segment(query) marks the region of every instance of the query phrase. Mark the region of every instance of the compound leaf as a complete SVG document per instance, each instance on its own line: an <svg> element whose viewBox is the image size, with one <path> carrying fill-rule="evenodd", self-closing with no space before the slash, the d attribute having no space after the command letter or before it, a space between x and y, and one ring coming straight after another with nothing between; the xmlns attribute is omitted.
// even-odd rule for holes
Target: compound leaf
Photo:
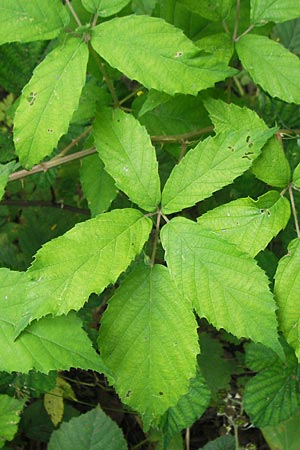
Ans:
<svg viewBox="0 0 300 450"><path fill-rule="evenodd" d="M59 429L54 431L51 436L48 449L51 450L64 450L71 447L74 450L82 450L83 448L86 450L107 450L108 448L111 450L127 450L128 447L121 430L113 420L108 416L97 406L97 407L84 414L73 418L68 422L62 424Z"/></svg>
<svg viewBox="0 0 300 450"><path fill-rule="evenodd" d="M300 361L300 307L299 300L300 278L300 239L297 238L290 243L288 249L288 253L279 262L275 277L275 286L274 290L275 296L278 306L278 315L280 327L287 341L295 350L299 361Z"/></svg>
<svg viewBox="0 0 300 450"><path fill-rule="evenodd" d="M111 299L102 319L98 342L102 357L115 376L115 387L122 401L149 418L161 415L170 407L175 405L181 396L188 391L189 379L195 376L196 366L196 355L199 351L197 335L197 326L191 306L184 298L180 297L166 267L157 265L152 268L143 265L137 267L123 282ZM180 316L180 327L178 327L178 320Z"/></svg>
<svg viewBox="0 0 300 450"><path fill-rule="evenodd" d="M40 0L32 0L28 1L18 0L1 0L0 9L1 22L0 37L0 45L5 43L18 41L25 42L40 40L46 40L55 38L60 32L69 22L69 16L66 10L63 6L61 0L51 0L51 2L43 2L42 6Z"/></svg>
<svg viewBox="0 0 300 450"><path fill-rule="evenodd" d="M5 441L12 441L18 429L18 424L20 420L20 415L25 404L25 399L21 400L13 398L7 395L0 395L0 449L4 446Z"/></svg>
<svg viewBox="0 0 300 450"><path fill-rule="evenodd" d="M190 150L180 162L173 170L165 185L162 195L162 208L164 213L167 214L179 211L196 203L212 195L212 193L231 183L233 180L244 172L250 167L253 161L259 154L263 146L273 133L273 130L268 129L264 130L244 130L240 131L226 131L219 134L214 137L210 137L199 143L194 149Z"/></svg>
<svg viewBox="0 0 300 450"><path fill-rule="evenodd" d="M71 310L79 310L92 292L100 293L108 285L115 282L119 276L129 265L136 255L140 253L149 235L152 223L150 219L145 217L138 210L128 209L111 211L79 224L63 235L46 243L37 253L34 261L27 273L28 282L24 285L22 314L22 318L18 325L16 332L20 332L33 320L49 314L58 315L66 314Z"/></svg>
<svg viewBox="0 0 300 450"><path fill-rule="evenodd" d="M272 364L270 362L254 377L246 384L244 399L244 407L252 422L255 426L262 427L270 425L275 425L290 417L299 407L300 401L298 382L300 372L296 357L292 349L285 345L285 350L286 358L284 362L273 353ZM260 345L250 344L249 349L252 348L251 353L251 362L246 361L251 369L253 365L257 371L257 364L255 360L255 349L258 348L258 365L261 365L261 354L263 350L269 350ZM267 357L265 353L264 357L265 361Z"/></svg>
<svg viewBox="0 0 300 450"><path fill-rule="evenodd" d="M268 22L278 22L276 23L287 21L299 17L300 5L298 0L264 0L263 2L260 0L251 0L251 4L250 15L251 23L255 25L264 24Z"/></svg>
<svg viewBox="0 0 300 450"><path fill-rule="evenodd" d="M115 14L125 7L130 1L131 0L82 0L82 4L87 10L88 11L92 13L96 13L101 17L108 17L114 14Z"/></svg>
<svg viewBox="0 0 300 450"><path fill-rule="evenodd" d="M237 245L239 249L253 257L267 246L268 243L286 226L290 216L290 206L288 200L283 197L276 191L271 191L259 197L257 201L250 198L242 198L220 206L206 213L198 218L198 223L205 228L215 231L221 235L227 240Z"/></svg>
<svg viewBox="0 0 300 450"><path fill-rule="evenodd" d="M81 91L85 83L86 75L86 68L88 57L88 48L84 42L75 38L70 38L47 55L45 59L37 66L29 83L24 87L19 105L15 115L14 140L17 153L23 166L27 168L38 162L51 153L62 135L67 132L70 121L74 112L78 105ZM63 114L56 113L63 109Z"/></svg>
<svg viewBox="0 0 300 450"><path fill-rule="evenodd" d="M159 18L133 15L114 19L101 24L94 28L91 41L94 48L111 66L118 69L131 79L137 80L146 87L171 94L180 93L196 95L200 90L213 86L217 82L235 74L235 70L222 63L213 55L200 56L200 50L178 29Z"/></svg>
<svg viewBox="0 0 300 450"><path fill-rule="evenodd" d="M132 115L124 113L122 110L105 109L98 113L95 120L93 129L95 139L95 143L100 157L104 163L106 171L114 178L118 187L128 195L131 200L147 211L154 211L160 201L160 181L158 173L158 166L154 147L152 146L150 138L145 129Z"/></svg>
<svg viewBox="0 0 300 450"><path fill-rule="evenodd" d="M212 231L206 230L190 220L183 218L174 218L161 229L161 238L163 246L166 251L166 258L171 274L182 294L190 300L200 317L204 317L217 328L222 328L238 337L246 337L270 347L276 351L280 352L277 336L277 324L275 312L276 306L268 285L268 279L264 273L250 256L240 251L235 245L228 242Z"/></svg>
<svg viewBox="0 0 300 450"><path fill-rule="evenodd" d="M277 97L288 103L293 103L300 104L300 80L299 76L300 68L300 62L298 57L290 52L278 43L266 37L252 34L243 36L236 44L238 54L245 69L247 70L254 81L273 97Z"/></svg>
<svg viewBox="0 0 300 450"><path fill-rule="evenodd" d="M52 318L48 317L34 323L24 331L19 338L15 340L15 328L21 318L21 314L23 303L24 286L28 283L25 272L13 272L5 268L0 268L0 317L1 327L0 350L1 354L0 369L6 372L21 372L26 373L33 369L47 374L50 370L67 370L71 367L76 367L84 369L90 369L110 374L100 357L92 347L91 342L81 327L82 323L73 312L66 317Z"/></svg>

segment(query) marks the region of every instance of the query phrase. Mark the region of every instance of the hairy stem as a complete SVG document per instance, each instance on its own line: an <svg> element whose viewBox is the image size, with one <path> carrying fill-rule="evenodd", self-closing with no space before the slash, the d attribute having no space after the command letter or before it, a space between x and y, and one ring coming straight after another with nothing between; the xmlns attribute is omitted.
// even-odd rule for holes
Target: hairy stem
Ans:
<svg viewBox="0 0 300 450"><path fill-rule="evenodd" d="M96 153L96 149L92 146L91 148L58 158L54 158L49 161L44 162L36 165L29 171L24 169L13 173L9 175L9 181L13 181L24 178L33 174L41 172L45 172L51 168L55 167L59 165L67 163L85 157L94 153Z"/></svg>
<svg viewBox="0 0 300 450"><path fill-rule="evenodd" d="M214 130L213 126L211 126L204 128L195 130L191 132L175 135L167 135L155 136L157 135L151 136L151 138L152 142L165 142L172 143L186 141L195 137L199 136L203 134L208 134Z"/></svg>
<svg viewBox="0 0 300 450"><path fill-rule="evenodd" d="M98 17L98 13L95 13L92 23L92 27L95 27L97 23Z"/></svg>
<svg viewBox="0 0 300 450"><path fill-rule="evenodd" d="M251 24L239 37L236 37L235 42L236 42L242 37L249 33L254 27L255 26Z"/></svg>
<svg viewBox="0 0 300 450"><path fill-rule="evenodd" d="M289 193L291 204L294 220L297 236L299 239L300 237L300 232L298 219L297 212L294 199L293 190L292 186L290 185L288 189L289 191Z"/></svg>
<svg viewBox="0 0 300 450"><path fill-rule="evenodd" d="M68 7L75 20L78 25L78 26L82 26L82 24L79 18L70 1L71 0L65 0L66 4Z"/></svg>
<svg viewBox="0 0 300 450"><path fill-rule="evenodd" d="M91 131L92 127L93 126L90 126L76 138L72 140L70 144L69 144L58 154L52 159L55 160L64 156L82 139Z"/></svg>
<svg viewBox="0 0 300 450"><path fill-rule="evenodd" d="M62 151L59 155L57 155L49 161L48 161L35 165L32 169L28 170L23 169L13 173L9 177L9 181L13 181L24 178L33 174L41 172L45 172L51 168L67 163L77 159L81 159L90 155L97 152L96 148L94 147L64 156L66 155L64 154L77 144L79 140L83 138L90 131L91 127L89 127L79 136L75 139L66 147ZM152 142L160 142L162 143L167 142L172 143L181 142L190 138L196 137L210 132L213 130L213 126L201 129L179 135L161 136L152 136L151 139Z"/></svg>
<svg viewBox="0 0 300 450"><path fill-rule="evenodd" d="M186 450L190 450L190 428L187 428L185 432L185 446Z"/></svg>

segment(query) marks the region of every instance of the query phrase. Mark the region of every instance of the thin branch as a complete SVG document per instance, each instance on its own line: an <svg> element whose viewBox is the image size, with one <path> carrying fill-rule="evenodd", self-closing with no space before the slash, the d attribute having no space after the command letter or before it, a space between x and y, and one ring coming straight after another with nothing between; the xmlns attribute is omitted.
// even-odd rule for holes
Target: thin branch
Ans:
<svg viewBox="0 0 300 450"><path fill-rule="evenodd" d="M236 15L234 28L233 37L232 36L233 41L235 41L237 37L238 32L238 28L240 15L240 0L237 0L236 5Z"/></svg>
<svg viewBox="0 0 300 450"><path fill-rule="evenodd" d="M246 94L245 93L241 84L239 80L236 76L233 76L233 79L236 86L241 97L242 97Z"/></svg>
<svg viewBox="0 0 300 450"><path fill-rule="evenodd" d="M95 27L97 23L98 17L98 13L95 13L92 23L92 27Z"/></svg>
<svg viewBox="0 0 300 450"><path fill-rule="evenodd" d="M298 218L297 214L297 210L296 208L294 199L292 186L290 184L288 191L289 189L289 194L291 203L294 220L297 236L299 239L300 237L300 232Z"/></svg>
<svg viewBox="0 0 300 450"><path fill-rule="evenodd" d="M75 20L78 25L78 26L82 26L82 24L78 16L71 3L70 4L70 0L65 0L65 2L67 5Z"/></svg>
<svg viewBox="0 0 300 450"><path fill-rule="evenodd" d="M108 74L106 70L105 65L101 60L100 56L98 54L93 48L90 43L88 44L90 52L92 55L98 67L109 90L113 99L114 105L116 108L120 106L119 104L119 100L116 93L113 82L112 81L108 75Z"/></svg>
<svg viewBox="0 0 300 450"><path fill-rule="evenodd" d="M25 170L25 169L12 173L9 177L9 181L13 181L24 178L33 174L43 172L47 172L49 169L57 166L63 164L79 159L83 158L92 154L96 153L95 147L91 147L91 148L58 158L54 158L50 160L34 166L31 170Z"/></svg>
<svg viewBox="0 0 300 450"><path fill-rule="evenodd" d="M256 25L251 24L240 36L235 39L235 43L236 42L242 37L249 33L255 26Z"/></svg>
<svg viewBox="0 0 300 450"><path fill-rule="evenodd" d="M71 143L66 146L62 151L53 158L53 160L55 160L64 156L82 139L91 131L92 127L93 126L89 126L84 132L80 134L77 138L73 139L72 139Z"/></svg>
<svg viewBox="0 0 300 450"><path fill-rule="evenodd" d="M141 86L140 86L137 88L121 100L119 101L119 105L122 105L127 101L136 95L137 92L141 91Z"/></svg>
<svg viewBox="0 0 300 450"><path fill-rule="evenodd" d="M284 135L295 134L296 137L299 133L300 135L300 129L281 129L277 132Z"/></svg>
<svg viewBox="0 0 300 450"><path fill-rule="evenodd" d="M198 129L191 132L186 133L177 135L171 135L151 136L151 141L154 142L167 142L172 143L184 141L191 139L191 138L199 136L203 134L207 134L213 131L215 129L211 126L202 129Z"/></svg>
<svg viewBox="0 0 300 450"><path fill-rule="evenodd" d="M185 446L186 450L190 450L190 428L187 428L185 432Z"/></svg>
<svg viewBox="0 0 300 450"><path fill-rule="evenodd" d="M181 150L178 160L179 163L185 155L187 150L187 145L186 141L183 141L181 144Z"/></svg>
<svg viewBox="0 0 300 450"><path fill-rule="evenodd" d="M36 165L31 168L33 169L27 170L23 169L13 173L9 177L9 181L13 181L24 178L31 175L42 172L47 172L51 168L76 160L81 159L97 152L96 148L92 147L69 155L61 156L64 154L71 148L90 131L90 127L83 132L80 136L72 141L61 153L50 160ZM160 136L152 136L151 139L152 142L160 142L162 143L167 142L172 143L181 142L190 138L196 137L213 131L213 127L209 127L201 129L190 132L178 135Z"/></svg>
<svg viewBox="0 0 300 450"><path fill-rule="evenodd" d="M222 25L224 29L227 34L230 34L230 31L225 20L225 18L222 22Z"/></svg>
<svg viewBox="0 0 300 450"><path fill-rule="evenodd" d="M12 200L3 200L0 202L0 206L33 207L48 207L53 208L70 211L70 212L77 213L84 215L90 216L90 211L86 209L75 207L70 205L66 205L63 203L56 203L50 202L34 201Z"/></svg>

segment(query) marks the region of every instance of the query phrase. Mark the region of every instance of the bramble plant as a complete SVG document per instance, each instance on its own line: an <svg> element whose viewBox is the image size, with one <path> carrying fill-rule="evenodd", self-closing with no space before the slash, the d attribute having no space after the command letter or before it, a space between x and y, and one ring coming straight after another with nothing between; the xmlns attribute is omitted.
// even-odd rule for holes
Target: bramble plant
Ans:
<svg viewBox="0 0 300 450"><path fill-rule="evenodd" d="M30 439L30 448L118 450L140 448L167 450L192 449L258 449L245 430L250 426L260 428L271 449L298 450L300 439L294 436L299 424L300 398L299 380L300 342L300 233L298 219L300 180L299 128L300 108L300 7L299 0L131 0L0 0L0 121L0 266L0 354L0 448L23 448ZM73 408L80 400L77 386L89 386L90 391L114 389L120 400L116 407L135 416L143 434L136 442L129 432L126 440L119 426L106 414L111 409L95 396L86 410ZM225 435L209 442L193 439L193 425L204 413L222 418Z"/></svg>

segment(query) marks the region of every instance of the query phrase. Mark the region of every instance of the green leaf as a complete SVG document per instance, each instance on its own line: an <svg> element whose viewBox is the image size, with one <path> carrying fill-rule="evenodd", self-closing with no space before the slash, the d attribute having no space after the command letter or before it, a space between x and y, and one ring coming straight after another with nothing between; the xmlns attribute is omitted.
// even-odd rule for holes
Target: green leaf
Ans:
<svg viewBox="0 0 300 450"><path fill-rule="evenodd" d="M136 255L140 253L149 235L152 223L150 219L143 216L141 212L133 209L122 209L103 214L79 224L63 235L46 243L37 253L34 261L27 273L28 282L24 286L24 290L22 298L22 318L17 327L16 334L20 333L33 319L37 319L48 314L59 315L65 314L72 310L77 310L81 308L92 292L100 293L110 284L115 282L121 273L125 271Z"/></svg>
<svg viewBox="0 0 300 450"><path fill-rule="evenodd" d="M169 100L173 98L172 97L166 93L157 91L153 89L151 89L148 93L146 99L141 108L138 114L139 119L140 118L145 114L148 112L152 111L157 107L165 103L169 102Z"/></svg>
<svg viewBox="0 0 300 450"><path fill-rule="evenodd" d="M160 182L158 172L158 166L154 147L152 146L150 138L145 129L132 115L125 113L121 110L106 109L99 112L96 117L93 129L96 147L100 156L104 163L106 171L114 178L118 187L127 194L130 199L146 211L151 211L155 210L160 201Z"/></svg>
<svg viewBox="0 0 300 450"><path fill-rule="evenodd" d="M219 437L208 443L203 447L198 450L236 450L236 446L234 437L231 435L225 435Z"/></svg>
<svg viewBox="0 0 300 450"><path fill-rule="evenodd" d="M20 319L23 305L23 291L27 281L25 272L12 272L5 268L0 268L0 321L1 325L0 348L1 357L0 364L0 370L8 372L21 372L26 373L33 369L46 374L51 370L67 370L73 367L95 370L101 372L110 373L100 357L92 347L91 342L81 327L82 323L73 312L66 317L46 318L34 323L24 331L20 337L15 341L15 328Z"/></svg>
<svg viewBox="0 0 300 450"><path fill-rule="evenodd" d="M88 53L87 45L81 40L74 38L68 38L65 42L53 50L36 68L30 81L23 89L21 99L15 115L14 140L17 153L23 166L30 167L51 153L62 135L67 132L70 121L79 101L81 91L85 82ZM63 109L63 114L57 113Z"/></svg>
<svg viewBox="0 0 300 450"><path fill-rule="evenodd" d="M232 0L219 0L215 1L207 0L201 0L201 2L198 0L179 0L179 3L183 5L188 9L193 12L209 20L216 21L221 21L227 17L232 7Z"/></svg>
<svg viewBox="0 0 300 450"><path fill-rule="evenodd" d="M251 23L255 25L264 24L268 22L282 22L287 21L291 19L298 18L300 13L299 4L299 0L265 0L263 1L259 0L251 0L251 6L250 15Z"/></svg>
<svg viewBox="0 0 300 450"><path fill-rule="evenodd" d="M300 63L299 58L274 41L264 36L249 34L240 39L236 44L236 49L244 67L249 73L253 80L272 96L277 97L289 103L293 103L300 104L300 77L299 79Z"/></svg>
<svg viewBox="0 0 300 450"><path fill-rule="evenodd" d="M198 358L199 366L201 371L205 378L213 397L216 399L219 391L223 389L228 390L230 389L230 385L232 370L230 363L224 356L224 350L220 342L206 333L202 332L199 337L200 343L201 353Z"/></svg>
<svg viewBox="0 0 300 450"><path fill-rule="evenodd" d="M82 0L82 4L87 10L88 11L92 13L96 13L101 17L108 17L118 12L126 6L130 1L131 0Z"/></svg>
<svg viewBox="0 0 300 450"><path fill-rule="evenodd" d="M196 376L190 381L189 389L187 393L181 397L176 405L168 409L162 419L162 428L164 436L164 442L165 446L168 445L174 435L182 430L182 429L191 427L196 420L198 420L205 411L209 404L210 398L210 391L203 376L198 369Z"/></svg>
<svg viewBox="0 0 300 450"><path fill-rule="evenodd" d="M187 219L178 217L173 219L161 229L161 240L166 253L166 259L171 274L181 293L189 299L200 317L204 317L218 329L222 328L238 337L245 337L260 342L276 351L280 352L277 333L277 324L275 312L276 306L268 286L268 279L264 273L250 256L242 252L234 245L226 241L215 233L211 231L203 229L197 224Z"/></svg>
<svg viewBox="0 0 300 450"><path fill-rule="evenodd" d="M78 108L75 110L71 120L71 124L80 124L85 125L90 122L91 118L94 118L96 111L97 107L102 106L109 106L111 102L111 97L109 93L103 87L98 85L94 78L88 80L82 90L79 102Z"/></svg>
<svg viewBox="0 0 300 450"><path fill-rule="evenodd" d="M115 294L109 301L109 305L103 316L98 342L102 357L115 376L115 388L122 401L148 418L161 415L169 408L175 405L181 396L188 391L189 379L195 376L196 364L196 355L199 351L197 336L197 326L193 312L188 302L178 294L168 271L164 266L157 265L152 268L144 266L137 266L122 283ZM180 317L180 326L177 325Z"/></svg>
<svg viewBox="0 0 300 450"><path fill-rule="evenodd" d="M104 170L104 164L97 155L93 155L83 159L80 171L80 179L82 186L83 192L87 200L89 208L93 217L108 210L112 202L115 198L117 194L117 190L113 178Z"/></svg>
<svg viewBox="0 0 300 450"><path fill-rule="evenodd" d="M299 361L300 361L300 306L299 301L300 279L300 239L296 238L288 245L288 253L279 262L275 277L275 286L274 290L275 296L278 306L278 315L280 327L287 341L295 350Z"/></svg>
<svg viewBox="0 0 300 450"><path fill-rule="evenodd" d="M17 41L26 42L40 40L46 40L55 38L60 32L69 22L69 16L66 10L63 6L61 0L51 0L51 2L45 2L41 5L40 0L32 0L24 2L23 0L1 0L0 9L1 22L0 37L0 45L5 43Z"/></svg>
<svg viewBox="0 0 300 450"><path fill-rule="evenodd" d="M248 198L242 198L220 206L214 209L209 211L197 219L198 223L205 228L215 231L229 241L237 245L239 249L253 257L267 246L270 241L287 225L290 215L290 205L287 199L283 197L276 191L270 191L255 200Z"/></svg>
<svg viewBox="0 0 300 450"><path fill-rule="evenodd" d="M281 44L292 52L296 54L300 52L300 18L298 18L293 20L282 23L276 25L273 30L275 35L276 40L278 40Z"/></svg>
<svg viewBox="0 0 300 450"><path fill-rule="evenodd" d="M214 125L215 131L217 134L223 132L231 130L236 131L241 131L245 130L252 131L257 130L266 131L268 128L264 121L252 110L246 107L240 107L232 103L226 103L220 100L216 100L208 97L204 102L205 107L209 113L210 118Z"/></svg>
<svg viewBox="0 0 300 450"><path fill-rule="evenodd" d="M108 450L127 450L128 447L121 430L113 420L108 416L97 406L97 407L84 414L73 418L68 422L63 422L59 429L53 432L50 439L48 449L51 450L64 450L71 448L74 450Z"/></svg>
<svg viewBox="0 0 300 450"><path fill-rule="evenodd" d="M158 18L134 15L113 19L101 24L94 28L91 41L94 48L110 65L124 73L127 77L138 81L146 87L171 94L180 93L196 95L200 90L213 86L217 81L223 80L227 77L236 74L235 70L220 62L212 55L199 56L199 50L180 30Z"/></svg>
<svg viewBox="0 0 300 450"><path fill-rule="evenodd" d="M290 181L291 171L289 163L286 157L282 146L279 142L276 136L273 136L266 144L263 148L261 154L254 162L251 168L252 171L257 178L272 186L278 187L282 188L287 186Z"/></svg>
<svg viewBox="0 0 300 450"><path fill-rule="evenodd" d="M218 60L222 61L226 64L230 64L229 63L234 51L234 44L229 34L223 33L218 33L216 34L212 34L204 37L196 41L195 43L200 49L213 54L218 57Z"/></svg>
<svg viewBox="0 0 300 450"><path fill-rule="evenodd" d="M292 179L294 187L295 186L298 190L300 187L300 163L299 163L294 170Z"/></svg>
<svg viewBox="0 0 300 450"><path fill-rule="evenodd" d="M246 384L243 403L246 411L255 426L262 427L269 425L275 425L291 416L299 407L300 398L299 389L299 377L300 373L296 358L292 349L285 345L285 350L286 358L283 363L273 352L272 359L268 360L268 356L269 350L261 348L262 346L256 346L252 344L248 347L252 348L251 363L247 362L250 368L255 368L252 370L258 370L258 366L261 362L263 351L268 350L264 355L265 367L261 371ZM255 363L255 355L256 347L258 352L258 365Z"/></svg>
<svg viewBox="0 0 300 450"><path fill-rule="evenodd" d="M0 395L0 448L2 448L7 440L12 441L18 429L18 424L20 420L20 414L25 404L25 399L21 400L10 397L6 395Z"/></svg>
<svg viewBox="0 0 300 450"><path fill-rule="evenodd" d="M286 421L282 422L276 426L271 427L269 426L261 429L263 435L271 450L276 450L280 449L285 450L299 450L300 446L299 424L300 420L300 410L298 410Z"/></svg>
<svg viewBox="0 0 300 450"><path fill-rule="evenodd" d="M195 130L199 129L199 123L203 127L207 127L211 125L207 112L203 105L202 99L198 96L196 97L192 96L178 95L174 97L171 97L166 94L162 93L161 102L152 108L147 109L148 97L141 110L143 112L145 106L146 110L140 118L140 122L146 127L149 134L152 135L177 135L195 131ZM149 97L153 99L153 95Z"/></svg>
<svg viewBox="0 0 300 450"><path fill-rule="evenodd" d="M269 138L273 134L273 130L268 129L264 131L259 129L255 130L231 131L222 132L214 137L210 137L199 143L194 149L190 150L177 166L175 166L170 176L165 185L162 195L162 208L164 213L167 214L179 211L196 203L212 195L212 193L231 183L237 177L247 170L251 165L253 161L259 154L262 147Z"/></svg>
<svg viewBox="0 0 300 450"><path fill-rule="evenodd" d="M12 161L6 164L0 164L0 200L1 200L4 194L6 185L8 181L10 173L12 173L19 165L16 161Z"/></svg>

